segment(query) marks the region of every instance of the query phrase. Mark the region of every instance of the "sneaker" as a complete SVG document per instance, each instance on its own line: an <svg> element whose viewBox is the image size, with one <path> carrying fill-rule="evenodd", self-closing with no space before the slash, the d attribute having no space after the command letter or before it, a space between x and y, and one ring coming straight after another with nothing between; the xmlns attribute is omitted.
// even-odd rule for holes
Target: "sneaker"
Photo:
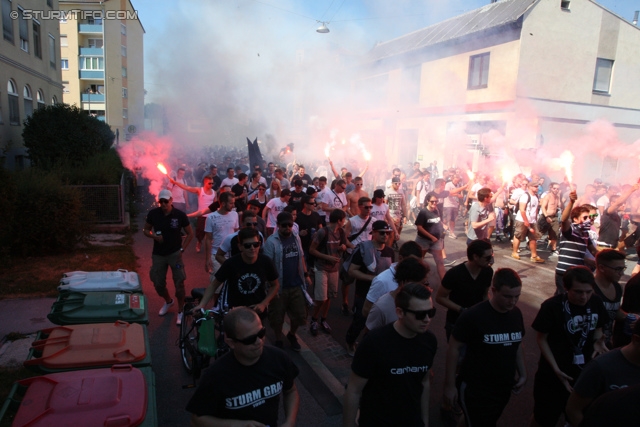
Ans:
<svg viewBox="0 0 640 427"><path fill-rule="evenodd" d="M320 325L323 331L329 334L330 334L332 330L330 326L327 322L326 320L321 320Z"/></svg>
<svg viewBox="0 0 640 427"><path fill-rule="evenodd" d="M284 348L283 341L279 340L277 340L277 342L276 340L274 344L275 346L276 347L282 349Z"/></svg>
<svg viewBox="0 0 640 427"><path fill-rule="evenodd" d="M455 260L451 260L451 261L446 258L444 258L443 261L444 266L453 266L456 262Z"/></svg>
<svg viewBox="0 0 640 427"><path fill-rule="evenodd" d="M177 314L176 323L176 325L180 326L182 323L183 318L183 314L182 312Z"/></svg>
<svg viewBox="0 0 640 427"><path fill-rule="evenodd" d="M313 320L310 323L309 332L310 330L311 335L316 336L318 335L318 322Z"/></svg>
<svg viewBox="0 0 640 427"><path fill-rule="evenodd" d="M292 350L297 351L295 352L300 352L301 348L300 344L298 342L297 337L289 332L286 336L290 343Z"/></svg>
<svg viewBox="0 0 640 427"><path fill-rule="evenodd" d="M449 234L449 238L453 239L457 239L457 237L454 233L450 232Z"/></svg>
<svg viewBox="0 0 640 427"><path fill-rule="evenodd" d="M196 246L196 252L199 253L201 252L201 242L199 241L197 241Z"/></svg>
<svg viewBox="0 0 640 427"><path fill-rule="evenodd" d="M543 263L546 261L538 256L534 256L536 257L531 257L531 261L535 263Z"/></svg>
<svg viewBox="0 0 640 427"><path fill-rule="evenodd" d="M345 316L349 316L351 315L351 311L350 311L347 303L343 303L342 306L342 310L341 310L343 315Z"/></svg>
<svg viewBox="0 0 640 427"><path fill-rule="evenodd" d="M511 256L513 258L519 260L520 258L520 256L516 253L512 253Z"/></svg>
<svg viewBox="0 0 640 427"><path fill-rule="evenodd" d="M169 310L170 307L173 306L175 301L172 299L170 303L165 303L159 312L159 315L162 316L166 315Z"/></svg>
<svg viewBox="0 0 640 427"><path fill-rule="evenodd" d="M356 345L354 342L353 344L347 343L347 353L350 357L354 357L356 349Z"/></svg>
<svg viewBox="0 0 640 427"><path fill-rule="evenodd" d="M559 256L559 252L557 250L553 250L550 255L550 257L557 257Z"/></svg>

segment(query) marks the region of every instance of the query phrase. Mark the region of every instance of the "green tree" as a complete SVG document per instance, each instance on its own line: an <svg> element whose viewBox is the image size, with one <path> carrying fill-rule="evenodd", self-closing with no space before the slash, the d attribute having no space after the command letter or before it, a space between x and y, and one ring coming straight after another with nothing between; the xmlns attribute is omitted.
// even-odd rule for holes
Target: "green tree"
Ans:
<svg viewBox="0 0 640 427"><path fill-rule="evenodd" d="M22 135L25 147L27 148L32 165L44 169L50 169L56 165L63 163L73 166L81 165L90 157L96 154L108 151L114 142L115 134L111 131L110 126L77 107L64 104L57 104L38 109L25 121Z"/></svg>

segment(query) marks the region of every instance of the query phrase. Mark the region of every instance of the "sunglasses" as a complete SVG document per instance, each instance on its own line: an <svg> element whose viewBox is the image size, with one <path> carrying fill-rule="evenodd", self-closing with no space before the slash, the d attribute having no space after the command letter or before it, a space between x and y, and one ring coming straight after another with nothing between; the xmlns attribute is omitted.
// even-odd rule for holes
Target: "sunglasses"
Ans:
<svg viewBox="0 0 640 427"><path fill-rule="evenodd" d="M438 200L429 200L428 203L431 204L437 204Z"/></svg>
<svg viewBox="0 0 640 427"><path fill-rule="evenodd" d="M614 271L620 274L624 273L626 267L612 267L608 265L604 264L600 264L602 265L613 270Z"/></svg>
<svg viewBox="0 0 640 427"><path fill-rule="evenodd" d="M380 230L373 230L376 232L382 235L388 235L386 234L390 233L390 231Z"/></svg>
<svg viewBox="0 0 640 427"><path fill-rule="evenodd" d="M236 342L240 343L244 345L251 345L255 343L257 338L262 339L265 337L266 333L266 328L264 327L256 334L251 335L243 339L231 338L234 342Z"/></svg>
<svg viewBox="0 0 640 427"><path fill-rule="evenodd" d="M599 216L599 214L595 213L597 214L591 214L588 216L592 219L593 219Z"/></svg>
<svg viewBox="0 0 640 427"><path fill-rule="evenodd" d="M287 222L285 223L278 224L280 225L278 226L285 227L293 227L293 223Z"/></svg>
<svg viewBox="0 0 640 427"><path fill-rule="evenodd" d="M260 242L254 242L250 243L244 243L242 244L245 249L249 249L253 247L253 248L257 248L260 246Z"/></svg>
<svg viewBox="0 0 640 427"><path fill-rule="evenodd" d="M405 313L408 312L413 314L417 321L418 320L424 320L427 316L431 319L434 318L436 312L436 308L434 306L434 308L427 310L421 310L417 311L415 310L405 309L403 310Z"/></svg>
<svg viewBox="0 0 640 427"><path fill-rule="evenodd" d="M169 200L165 199L159 199L159 203L162 204L168 204L169 202Z"/></svg>
<svg viewBox="0 0 640 427"><path fill-rule="evenodd" d="M373 206L371 205L367 206L362 206L363 209L372 209Z"/></svg>
<svg viewBox="0 0 640 427"><path fill-rule="evenodd" d="M316 206L318 204L314 202L313 203L311 202L305 202L305 204L312 205L312 206Z"/></svg>

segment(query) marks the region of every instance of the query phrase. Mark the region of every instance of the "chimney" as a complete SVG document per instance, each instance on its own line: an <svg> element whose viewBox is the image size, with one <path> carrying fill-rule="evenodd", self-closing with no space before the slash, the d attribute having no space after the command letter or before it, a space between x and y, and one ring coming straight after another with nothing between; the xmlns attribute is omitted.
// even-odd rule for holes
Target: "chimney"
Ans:
<svg viewBox="0 0 640 427"><path fill-rule="evenodd" d="M638 24L638 20L640 12L640 11L635 11L633 21L633 25L637 25Z"/></svg>

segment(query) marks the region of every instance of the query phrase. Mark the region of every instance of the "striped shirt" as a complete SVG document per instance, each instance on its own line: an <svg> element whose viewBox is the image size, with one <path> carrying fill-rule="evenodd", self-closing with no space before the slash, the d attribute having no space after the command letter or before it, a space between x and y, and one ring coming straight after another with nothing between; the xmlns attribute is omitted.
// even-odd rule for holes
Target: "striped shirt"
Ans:
<svg viewBox="0 0 640 427"><path fill-rule="evenodd" d="M558 259L558 263L556 267L556 274L562 275L569 267L584 265L584 258L587 250L588 236L580 237L582 232L578 226L578 224L571 224L571 228L563 232L558 247L559 256Z"/></svg>

